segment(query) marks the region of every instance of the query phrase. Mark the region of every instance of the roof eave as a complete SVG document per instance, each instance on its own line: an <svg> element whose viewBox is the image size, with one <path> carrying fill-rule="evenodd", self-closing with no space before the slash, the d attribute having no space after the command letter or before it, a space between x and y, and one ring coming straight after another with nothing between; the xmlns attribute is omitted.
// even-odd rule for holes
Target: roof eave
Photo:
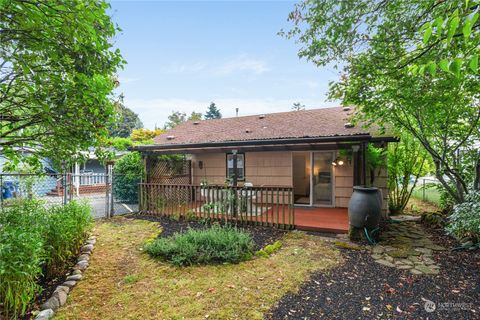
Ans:
<svg viewBox="0 0 480 320"><path fill-rule="evenodd" d="M147 145L133 146L130 150L143 152L147 152L167 150L178 150L178 151L191 149L208 148L216 148L233 147L248 146L271 145L296 144L338 142L357 142L361 141L368 142L398 142L397 138L388 136L384 137L373 137L369 134L356 134L358 135L340 136L314 137L302 138L274 139L250 140L230 141L214 142L179 144L163 144Z"/></svg>

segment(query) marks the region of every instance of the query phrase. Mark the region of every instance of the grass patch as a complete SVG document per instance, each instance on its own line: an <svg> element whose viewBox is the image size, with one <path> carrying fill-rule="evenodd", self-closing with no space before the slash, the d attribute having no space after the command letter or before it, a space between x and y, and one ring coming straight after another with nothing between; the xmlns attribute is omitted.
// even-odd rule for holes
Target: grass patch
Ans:
<svg viewBox="0 0 480 320"><path fill-rule="evenodd" d="M260 257L268 257L274 253L281 249L282 245L283 244L279 241L277 241L272 244L267 245L263 248L260 250L256 252L256 255Z"/></svg>
<svg viewBox="0 0 480 320"><path fill-rule="evenodd" d="M416 199L431 203L437 206L440 206L441 200L440 202L441 195L437 188L438 188L438 186L434 184L428 184L428 183L424 185L426 186L421 185L417 185L417 186L413 191L411 196Z"/></svg>
<svg viewBox="0 0 480 320"><path fill-rule="evenodd" d="M198 264L238 263L247 260L252 257L254 245L251 235L246 232L233 227L225 226L215 224L209 228L201 230L190 229L183 233L177 233L171 237L167 238L159 238L145 245L145 251L153 257L163 259L169 261L177 266L186 266Z"/></svg>
<svg viewBox="0 0 480 320"><path fill-rule="evenodd" d="M55 315L57 319L204 319L208 315L210 319L263 319L263 315L288 292L295 292L312 271L330 268L336 265L340 257L339 252L318 237L299 233L290 233L282 238L282 248L267 259L253 259L236 264L225 264L192 266L179 268L150 257L144 253L143 245L146 240L156 236L160 226L154 222L116 217L109 221L98 221L95 231L97 238L97 244L90 261L90 266L83 280L72 290L66 305ZM138 275L138 282L125 284L124 277L133 274Z"/></svg>

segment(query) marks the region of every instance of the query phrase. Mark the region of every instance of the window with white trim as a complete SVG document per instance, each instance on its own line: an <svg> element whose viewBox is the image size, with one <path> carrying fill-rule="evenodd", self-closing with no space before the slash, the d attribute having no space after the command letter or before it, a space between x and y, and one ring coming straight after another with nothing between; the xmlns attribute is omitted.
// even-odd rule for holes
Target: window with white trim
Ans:
<svg viewBox="0 0 480 320"><path fill-rule="evenodd" d="M237 179L240 180L244 180L245 178L245 159L244 154L237 154ZM227 164L226 169L227 167L227 173L226 171L227 178L233 178L234 169L233 166L233 154L227 154L227 156L226 160Z"/></svg>

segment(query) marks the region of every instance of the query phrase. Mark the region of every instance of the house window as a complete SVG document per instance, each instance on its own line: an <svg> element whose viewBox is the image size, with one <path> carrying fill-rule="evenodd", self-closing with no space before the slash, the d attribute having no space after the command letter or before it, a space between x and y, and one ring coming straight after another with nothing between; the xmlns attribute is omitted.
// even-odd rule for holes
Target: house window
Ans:
<svg viewBox="0 0 480 320"><path fill-rule="evenodd" d="M240 180L244 180L245 178L245 167L244 154L237 154L237 179ZM227 178L232 178L234 173L233 168L233 154L227 154L227 173L226 171Z"/></svg>

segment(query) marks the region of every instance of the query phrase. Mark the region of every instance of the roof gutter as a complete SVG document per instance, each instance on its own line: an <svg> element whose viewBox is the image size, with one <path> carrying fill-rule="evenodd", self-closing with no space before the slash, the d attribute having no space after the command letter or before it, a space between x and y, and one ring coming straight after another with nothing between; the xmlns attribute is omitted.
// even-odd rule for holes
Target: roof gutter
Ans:
<svg viewBox="0 0 480 320"><path fill-rule="evenodd" d="M131 147L130 150L139 151L148 151L175 150L199 148L231 147L267 145L283 145L288 144L311 143L338 142L349 142L368 141L377 142L381 141L390 142L395 142L399 139L392 137L373 137L369 134L358 134L360 135L342 136L332 136L324 137L285 139L250 140L230 141L200 143L184 144L172 144L150 145L144 145Z"/></svg>

